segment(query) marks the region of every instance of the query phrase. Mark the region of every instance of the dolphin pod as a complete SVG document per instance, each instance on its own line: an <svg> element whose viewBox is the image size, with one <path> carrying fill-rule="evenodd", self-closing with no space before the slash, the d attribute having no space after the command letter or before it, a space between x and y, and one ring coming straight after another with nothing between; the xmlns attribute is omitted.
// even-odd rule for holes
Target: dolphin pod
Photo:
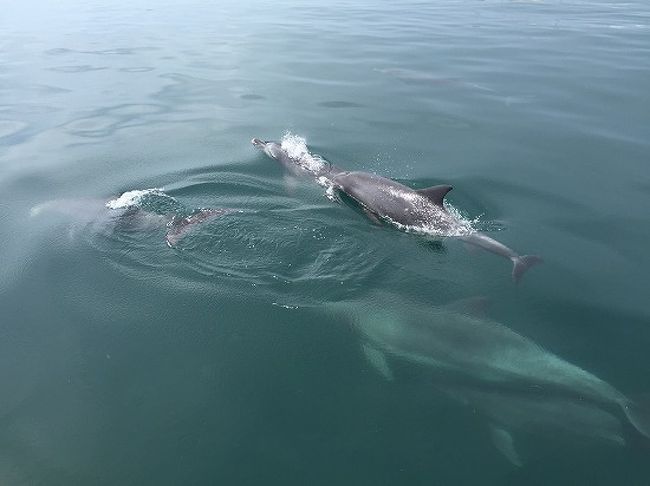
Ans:
<svg viewBox="0 0 650 486"><path fill-rule="evenodd" d="M360 171L346 171L328 163L304 150L291 152L280 143L253 138L252 143L272 158L277 160L293 174L313 175L320 183L344 194L356 201L370 219L375 222L385 221L401 229L413 232L445 237L453 237L508 259L513 263L512 277L515 282L519 282L527 270L543 260L535 255L520 255L507 246L484 234L476 231L465 221L445 209L444 198L453 187L446 185L439 185L419 190L415 190L393 180L378 175Z"/></svg>
<svg viewBox="0 0 650 486"><path fill-rule="evenodd" d="M600 378L546 350L531 340L500 323L484 316L485 312L471 299L435 308L428 308L405 301L402 296L376 291L364 302L346 301L327 304L328 312L350 319L361 339L362 349L369 363L386 379L393 380L395 376L395 365L402 361L421 367L429 372L439 390L478 411L488 420L495 445L511 462L518 465L522 463L513 434L519 431L556 436L593 439L614 445L625 445L620 419L624 418L641 434L650 439L650 415L649 411Z"/></svg>
<svg viewBox="0 0 650 486"><path fill-rule="evenodd" d="M595 375L546 350L530 339L485 316L481 300L471 299L435 308L411 304L400 295L376 291L362 301L343 301L325 304L329 313L350 320L361 341L361 348L368 362L387 380L395 380L397 365L406 363L425 369L441 393L473 409L487 420L494 445L514 465L521 466L523 462L516 438L520 433L596 441L615 446L626 445L625 422L646 438L650 438L650 410ZM513 262L512 278L517 283L528 268L542 261L537 255L521 255L486 235L476 231L444 206L444 198L452 186L442 185L415 190L390 179L366 172L349 172L329 163L302 147L254 138L251 143L270 157L280 162L291 174L312 176L330 191L347 195L359 205L368 218L377 223L385 221L407 231L453 237L509 259Z"/></svg>
<svg viewBox="0 0 650 486"><path fill-rule="evenodd" d="M485 316L481 300L468 300L440 307L428 307L411 303L394 293L373 292L363 301L340 301L326 304L326 312L349 319L360 339L362 350L368 362L387 380L395 380L401 363L424 369L441 393L471 408L486 419L495 447L514 465L521 466L523 462L517 438L522 433L592 440L615 446L626 445L625 425L650 439L650 413L644 406L605 381L545 349L530 339ZM518 282L527 269L541 261L540 256L521 255L472 227L445 207L444 198L452 186L442 185L416 190L392 180L371 173L346 171L299 147L284 146L280 143L253 139L252 143L296 175L309 175L329 190L342 193L355 200L372 222L387 222L407 231L457 238L511 260L513 264L512 278ZM166 227L166 242L172 248L193 228L209 219L234 211L230 209L188 209L158 188L140 191L130 191L113 200L52 200L32 207L31 216L61 214L82 223L120 229L137 230Z"/></svg>

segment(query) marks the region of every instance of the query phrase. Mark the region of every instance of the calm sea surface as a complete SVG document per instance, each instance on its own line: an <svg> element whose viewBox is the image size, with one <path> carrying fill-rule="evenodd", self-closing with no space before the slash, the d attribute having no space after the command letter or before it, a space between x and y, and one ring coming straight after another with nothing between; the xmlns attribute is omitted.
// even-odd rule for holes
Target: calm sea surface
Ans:
<svg viewBox="0 0 650 486"><path fill-rule="evenodd" d="M383 358L369 347L358 323L390 320L399 337L452 311L465 316L455 301L478 297L491 302L471 336L459 328L455 343L431 358L454 361L486 327L504 325L634 398L650 392L650 218L650 5L644 1L417 1L301 2L2 1L0 23L0 481L4 485L650 485L650 445L617 406L604 408L578 396L560 398L534 382L529 394L480 386L478 396L458 392L453 376L440 381L433 365L398 351ZM438 242L373 224L348 204L332 202L313 180L288 178L279 165L249 144L252 137L279 140L289 132L304 138L311 151L344 168L378 173L417 188L443 183L455 186L447 201L474 226L523 254L540 254L545 260L514 286L509 262L486 252L472 252L454 238ZM164 242L168 214L186 216L204 207L236 210L196 226L172 248ZM127 191L149 191L127 194L136 206L116 217L104 205ZM488 364L510 359L509 346L496 341ZM507 458L508 443L520 459L520 467Z"/></svg>

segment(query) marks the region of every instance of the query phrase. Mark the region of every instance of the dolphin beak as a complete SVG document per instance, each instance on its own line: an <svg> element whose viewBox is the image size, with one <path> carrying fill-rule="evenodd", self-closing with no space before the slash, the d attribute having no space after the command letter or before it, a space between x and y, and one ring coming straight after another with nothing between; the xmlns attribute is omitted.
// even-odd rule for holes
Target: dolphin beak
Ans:
<svg viewBox="0 0 650 486"><path fill-rule="evenodd" d="M267 142L264 141L257 138L253 138L251 141L251 143L255 146L259 148L264 148Z"/></svg>

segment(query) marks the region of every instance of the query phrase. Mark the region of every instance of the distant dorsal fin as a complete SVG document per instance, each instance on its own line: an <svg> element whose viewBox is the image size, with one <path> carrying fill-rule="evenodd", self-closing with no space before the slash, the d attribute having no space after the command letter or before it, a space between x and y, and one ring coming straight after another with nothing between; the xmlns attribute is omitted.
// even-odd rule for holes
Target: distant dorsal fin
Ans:
<svg viewBox="0 0 650 486"><path fill-rule="evenodd" d="M438 185L418 190L416 191L420 194L426 197L433 202L433 203L442 207L443 205L444 198L448 192L453 188L449 185Z"/></svg>

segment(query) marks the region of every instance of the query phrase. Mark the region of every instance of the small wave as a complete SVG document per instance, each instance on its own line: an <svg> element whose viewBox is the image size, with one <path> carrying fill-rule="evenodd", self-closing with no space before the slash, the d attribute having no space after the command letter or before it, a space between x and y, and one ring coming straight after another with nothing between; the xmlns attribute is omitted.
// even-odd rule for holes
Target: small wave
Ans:
<svg viewBox="0 0 650 486"><path fill-rule="evenodd" d="M104 261L117 271L132 278L152 280L168 289L206 288L212 293L249 298L252 288L260 299L280 304L300 305L363 287L383 272L385 261L390 258L389 247L382 241L368 241L367 235L373 228L352 218L345 226L340 221L340 210L335 206L323 202L317 190L305 194L308 200L287 196L282 181L244 172L211 168L174 177L176 182L162 187L151 184L148 189L134 189L96 202L100 218L91 219L90 224L75 225L75 240L83 242L104 256ZM180 214L184 217L201 214L199 207L240 209L224 212L222 216L205 221L170 250L164 243L169 227L164 224ZM286 298L288 291L293 295L289 303ZM166 211L170 208L181 208L177 211Z"/></svg>
<svg viewBox="0 0 650 486"><path fill-rule="evenodd" d="M173 213L181 216L188 215L188 209L178 202L174 197L169 195L161 188L150 188L152 189L133 190L125 192L117 198L111 200L106 203L107 209L116 210L135 208L141 209L158 215Z"/></svg>
<svg viewBox="0 0 650 486"><path fill-rule="evenodd" d="M151 188L153 189L133 190L125 192L117 198L111 200L106 203L106 207L110 209L124 209L138 206L144 198L151 195L155 195L163 197L168 196L164 193L162 188Z"/></svg>

